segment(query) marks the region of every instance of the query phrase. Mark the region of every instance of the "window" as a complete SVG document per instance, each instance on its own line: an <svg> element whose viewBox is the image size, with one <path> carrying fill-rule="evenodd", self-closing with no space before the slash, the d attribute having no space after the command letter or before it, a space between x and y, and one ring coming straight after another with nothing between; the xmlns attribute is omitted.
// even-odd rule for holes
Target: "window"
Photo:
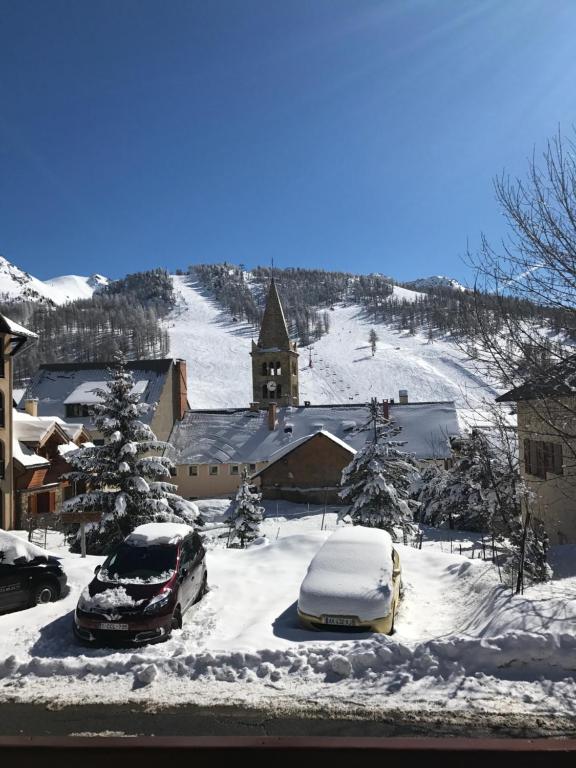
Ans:
<svg viewBox="0 0 576 768"><path fill-rule="evenodd" d="M0 378L5 378L5 361L3 356L0 356Z"/></svg>
<svg viewBox="0 0 576 768"><path fill-rule="evenodd" d="M526 473L545 480L548 473L559 475L563 475L563 452L561 443L540 441L525 438L524 441L524 467Z"/></svg>
<svg viewBox="0 0 576 768"><path fill-rule="evenodd" d="M198 465L190 465L189 468L189 476L194 477L198 476Z"/></svg>
<svg viewBox="0 0 576 768"><path fill-rule="evenodd" d="M276 368L275 375L280 376L282 372L280 362L276 362Z"/></svg>
<svg viewBox="0 0 576 768"><path fill-rule="evenodd" d="M280 384L278 384L275 393L276 397L279 398L282 396L282 388Z"/></svg>
<svg viewBox="0 0 576 768"><path fill-rule="evenodd" d="M268 397L268 391L267 386L265 383L262 387L262 397L263 399L267 399Z"/></svg>
<svg viewBox="0 0 576 768"><path fill-rule="evenodd" d="M247 466L249 466L249 471L251 472L256 471L256 465L255 463L251 463Z"/></svg>
<svg viewBox="0 0 576 768"><path fill-rule="evenodd" d="M230 466L230 474L233 475L238 475L239 473L239 465L235 464L231 465Z"/></svg>
<svg viewBox="0 0 576 768"><path fill-rule="evenodd" d="M5 479L5 458L4 443L0 440L0 480Z"/></svg>
<svg viewBox="0 0 576 768"><path fill-rule="evenodd" d="M217 465L211 465L209 469L209 475L212 476L217 476L219 473L219 469Z"/></svg>
<svg viewBox="0 0 576 768"><path fill-rule="evenodd" d="M4 393L0 391L0 427L4 428L5 424L5 408Z"/></svg>
<svg viewBox="0 0 576 768"><path fill-rule="evenodd" d="M66 417L90 417L89 406L85 404L76 403L72 404L66 404Z"/></svg>
<svg viewBox="0 0 576 768"><path fill-rule="evenodd" d="M268 375L267 364L265 361L263 364L262 362L262 375L266 376Z"/></svg>

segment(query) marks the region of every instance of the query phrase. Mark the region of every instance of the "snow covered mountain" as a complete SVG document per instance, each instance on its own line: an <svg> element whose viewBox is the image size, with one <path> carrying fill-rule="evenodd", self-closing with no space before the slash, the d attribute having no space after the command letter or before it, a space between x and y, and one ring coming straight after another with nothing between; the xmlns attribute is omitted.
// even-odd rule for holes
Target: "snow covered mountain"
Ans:
<svg viewBox="0 0 576 768"><path fill-rule="evenodd" d="M491 384L477 377L454 345L441 340L430 343L420 334L411 335L384 324L378 324L366 318L362 308L353 304L337 304L330 313L330 331L309 348L299 348L300 401L310 400L313 404L368 402L371 397L398 399L398 389L407 389L410 401L454 400L460 409L470 409L479 405L483 397L492 399L498 394ZM171 355L188 360L189 400L193 408L219 408L247 406L252 398L250 344L258 335L258 330L245 323L236 322L195 283L185 276L173 276L178 305L168 317ZM374 357L371 352L368 336L371 328L375 329L379 338Z"/></svg>
<svg viewBox="0 0 576 768"><path fill-rule="evenodd" d="M437 275L419 279L404 283L405 287L417 291L425 291L435 288L450 288L454 290L461 291L467 290L465 286L464 286L455 279L444 276Z"/></svg>
<svg viewBox="0 0 576 768"><path fill-rule="evenodd" d="M108 284L108 278L95 274L89 277L73 275L58 277L44 282L29 274L10 262L4 257L0 256L0 301L28 301L60 305L72 301L89 297L102 286Z"/></svg>
<svg viewBox="0 0 576 768"><path fill-rule="evenodd" d="M109 284L109 279L99 274L95 274L89 277L74 275L61 276L47 280L44 284L53 290L52 297L53 301L58 304L62 304L71 301L90 298L93 294L103 287Z"/></svg>

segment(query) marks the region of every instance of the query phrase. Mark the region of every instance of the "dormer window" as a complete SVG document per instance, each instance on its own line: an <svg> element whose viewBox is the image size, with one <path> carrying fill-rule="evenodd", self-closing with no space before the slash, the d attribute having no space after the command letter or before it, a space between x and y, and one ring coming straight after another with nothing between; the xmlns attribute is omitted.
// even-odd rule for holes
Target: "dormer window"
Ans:
<svg viewBox="0 0 576 768"><path fill-rule="evenodd" d="M90 406L86 404L76 403L71 404L66 404L65 409L66 417L69 418L80 417L84 418L90 416Z"/></svg>

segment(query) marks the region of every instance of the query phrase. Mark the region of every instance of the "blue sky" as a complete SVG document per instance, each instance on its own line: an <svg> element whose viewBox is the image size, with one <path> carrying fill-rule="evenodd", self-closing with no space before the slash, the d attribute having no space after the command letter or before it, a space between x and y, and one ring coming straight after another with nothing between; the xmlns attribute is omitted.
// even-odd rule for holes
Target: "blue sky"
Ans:
<svg viewBox="0 0 576 768"><path fill-rule="evenodd" d="M448 274L464 279L470 276L461 259L468 245L477 247L481 230L496 242L506 230L492 190L492 177L501 171L524 174L528 157L559 129L571 132L576 108L576 3L571 0L97 0L0 0L0 254L43 279L60 274L101 272L112 277L161 265L171 270L196 262L226 260L247 265L310 266L359 272L381 271L402 280L430 274Z"/></svg>

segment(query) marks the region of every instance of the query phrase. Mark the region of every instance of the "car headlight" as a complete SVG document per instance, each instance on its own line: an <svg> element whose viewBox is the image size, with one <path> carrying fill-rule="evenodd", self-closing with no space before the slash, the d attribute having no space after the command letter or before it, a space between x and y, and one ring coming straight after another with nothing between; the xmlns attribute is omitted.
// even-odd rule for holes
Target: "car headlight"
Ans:
<svg viewBox="0 0 576 768"><path fill-rule="evenodd" d="M170 600L171 596L171 592L169 591L162 591L150 599L148 605L144 608L143 612L148 614L158 612L166 606Z"/></svg>
<svg viewBox="0 0 576 768"><path fill-rule="evenodd" d="M89 591L89 586L86 586L82 592L78 600L77 609L85 612L89 612L92 610L91 597Z"/></svg>

